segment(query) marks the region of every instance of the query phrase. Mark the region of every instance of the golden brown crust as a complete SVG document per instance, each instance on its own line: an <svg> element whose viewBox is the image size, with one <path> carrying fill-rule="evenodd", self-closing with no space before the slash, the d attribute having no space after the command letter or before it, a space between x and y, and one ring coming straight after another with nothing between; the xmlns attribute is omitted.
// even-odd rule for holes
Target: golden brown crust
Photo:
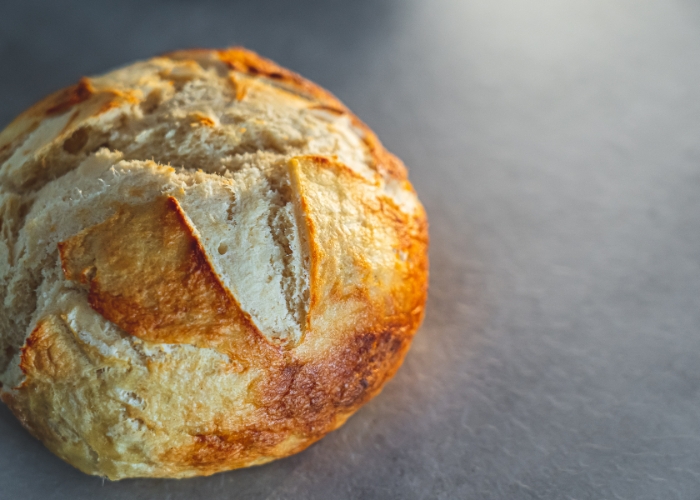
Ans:
<svg viewBox="0 0 700 500"><path fill-rule="evenodd" d="M83 76L78 83L49 95L25 111L12 121L5 129L0 132L0 151L11 146L14 141L32 131L40 124L42 120L73 111L70 119L64 128L64 131L69 129L71 124L90 116L101 114L126 102L135 102L136 96L117 88L104 87L96 88L93 81L89 78Z"/></svg>
<svg viewBox="0 0 700 500"><path fill-rule="evenodd" d="M89 458L73 447L66 445L66 436L58 433L49 423L48 414L61 412L61 408L56 405L61 396L60 386L75 383L75 370L79 365L77 349L73 338L65 333L67 328L63 320L56 315L50 315L40 320L28 338L21 352L21 361L20 366L26 377L22 384L11 393L4 393L1 397L28 431L47 446L51 451L85 472L95 474L99 470L90 464Z"/></svg>
<svg viewBox="0 0 700 500"><path fill-rule="evenodd" d="M68 88L56 96L55 103L53 103L45 110L46 115L60 114L66 111L75 105L85 101L91 97L96 92L89 79L82 77L78 84Z"/></svg>
<svg viewBox="0 0 700 500"><path fill-rule="evenodd" d="M27 339L22 350L20 366L23 372L28 373L32 372L41 373L51 378L61 378L70 372L70 364L61 345L56 343L52 334L51 321L47 319L40 322Z"/></svg>
<svg viewBox="0 0 700 500"><path fill-rule="evenodd" d="M427 245L427 228L422 210L411 216L400 210L390 197L384 195L364 178L345 166L323 157L299 157L291 161L292 177L300 194L301 209L306 214L312 258L310 271L312 282L319 284L311 290L309 321L325 316L324 311L315 310L339 302L359 301L366 315L383 318L389 318L409 312L426 301L427 263L425 256ZM338 209L355 212L362 223L352 229L332 223ZM387 257L387 250L406 256L406 260L397 259L389 269L377 261ZM401 299L388 302L378 298L397 297ZM358 245L347 245L348 241L358 242Z"/></svg>
<svg viewBox="0 0 700 500"><path fill-rule="evenodd" d="M257 78L265 78L274 83L299 94L314 102L313 106L334 113L347 115L356 129L360 132L372 159L374 168L382 175L400 181L407 179L407 172L402 162L386 150L372 130L331 93L310 81L249 50L239 47L216 51L203 49L178 51L166 54L162 57L178 61L195 61L200 64L209 64L214 60L221 62L231 70L229 77L235 88L236 99L241 100L246 96L247 84L235 75L238 73ZM34 130L44 118L61 114L74 108L79 108L79 112L72 116L64 130L69 131L71 123L76 122L85 117L104 113L127 102L137 103L142 98L145 103L146 96L138 97L119 85L103 83L96 87L93 79L82 77L79 83L48 96L21 114L6 128L0 134L0 159L4 150L10 148L14 142Z"/></svg>
<svg viewBox="0 0 700 500"><path fill-rule="evenodd" d="M242 47L234 47L223 50L213 51L205 49L186 50L169 53L163 56L177 60L203 60L215 57L233 71L256 77L262 77L267 78L310 99L319 102L315 105L320 109L325 109L335 113L348 115L356 128L361 131L365 142L374 161L375 168L382 174L400 181L407 179L407 172L402 162L386 150L372 130L354 114L333 94L298 74L280 66L274 62ZM245 84L233 76L237 100L243 99L246 91Z"/></svg>
<svg viewBox="0 0 700 500"><path fill-rule="evenodd" d="M200 347L219 348L227 355L235 357L242 349L236 340L255 328L220 282L176 199L172 197L164 197L140 206L122 206L113 217L102 223L87 229L59 245L62 266L67 279L86 285L89 291L88 297L89 305L107 319L132 335L151 342L174 344L190 344Z"/></svg>
<svg viewBox="0 0 700 500"><path fill-rule="evenodd" d="M86 340L81 326L64 312L51 311L40 318L21 351L22 384L1 395L25 426L54 452L86 472L116 478L136 476L187 477L263 463L302 450L338 426L378 392L399 367L424 314L428 276L426 213L417 201L407 210L391 193L387 183L394 182L413 197L402 162L385 150L375 135L333 95L305 79L245 49L236 48L219 51L180 51L164 58L223 69L239 101L247 99L249 85L256 78L310 100L309 107L348 117L364 142L377 174L366 176L329 156L296 156L287 162L284 178L290 179L289 196L308 256L309 294L302 337L298 344L275 343L266 338L219 275L196 227L175 191L142 202L113 205L113 215L74 234L58 244L60 262L71 293L81 293L89 307L121 332L136 350L166 345L216 352L193 362L197 370L205 370L211 379L236 389L235 397L200 382L180 386L179 364L192 360L181 353L144 358L142 370L133 359L120 359L108 348ZM69 116L60 144L69 155L82 150L86 141L78 124L84 119L125 102L145 104L149 97L103 80L85 78L76 86L55 94L29 110L0 135L0 146L14 142L47 116ZM71 385L81 388L80 404L90 404L91 420L68 437L57 435L55 427ZM113 435L126 418L141 433L125 450ZM103 394L107 387L151 398L142 405L115 402L116 396ZM215 129L215 120L196 111L187 116L193 125ZM31 183L18 173L15 185Z"/></svg>

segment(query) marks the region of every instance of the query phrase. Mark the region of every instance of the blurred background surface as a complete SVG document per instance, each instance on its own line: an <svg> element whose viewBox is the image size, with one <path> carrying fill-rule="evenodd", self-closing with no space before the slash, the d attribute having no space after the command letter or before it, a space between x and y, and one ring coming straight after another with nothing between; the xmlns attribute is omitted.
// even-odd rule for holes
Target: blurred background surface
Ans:
<svg viewBox="0 0 700 500"><path fill-rule="evenodd" d="M85 476L53 456L25 432L6 408L0 405L0 498L5 499L370 499L698 499L700 491L700 3L689 0L516 0L192 1L50 2L4 2L0 11L0 126L47 93L92 74L178 48L244 45L321 84L343 99L406 164L431 221L431 290L426 320L402 369L384 391L340 429L301 454L265 466L190 480L131 480L112 483Z"/></svg>

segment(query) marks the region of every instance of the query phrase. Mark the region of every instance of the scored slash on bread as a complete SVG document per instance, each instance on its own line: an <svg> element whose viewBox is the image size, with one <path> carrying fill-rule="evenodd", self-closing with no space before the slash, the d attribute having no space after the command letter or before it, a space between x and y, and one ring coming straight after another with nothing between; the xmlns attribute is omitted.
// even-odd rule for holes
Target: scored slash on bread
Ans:
<svg viewBox="0 0 700 500"><path fill-rule="evenodd" d="M176 199L172 197L163 197L142 205L125 205L111 218L87 229L58 245L63 270L66 278L84 285L88 292L88 303L94 310L129 334L150 342L170 344L191 344L198 347L215 348L232 358L249 348L240 341L247 338L246 331L253 328L251 322L220 282Z"/></svg>
<svg viewBox="0 0 700 500"><path fill-rule="evenodd" d="M329 93L298 76L244 49L181 51L120 69L101 77L85 79L30 108L0 134L0 281L0 384L0 395L25 426L55 453L85 472L115 479L138 476L188 477L262 463L300 451L338 426L379 391L398 368L421 321L427 293L427 220L399 160L385 150L374 134Z"/></svg>

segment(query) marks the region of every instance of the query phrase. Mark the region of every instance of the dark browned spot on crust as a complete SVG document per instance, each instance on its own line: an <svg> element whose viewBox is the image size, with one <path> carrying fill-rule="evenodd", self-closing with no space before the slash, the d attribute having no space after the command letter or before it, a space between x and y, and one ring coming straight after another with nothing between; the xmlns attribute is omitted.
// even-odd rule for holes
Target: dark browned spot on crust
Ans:
<svg viewBox="0 0 700 500"><path fill-rule="evenodd" d="M205 468L209 466L218 466L222 463L243 462L249 459L251 450L270 449L281 441L282 436L269 431L266 432L258 429L252 429L234 433L227 433L201 434L194 436L192 448L187 457L181 457L186 459L188 463L195 467Z"/></svg>
<svg viewBox="0 0 700 500"><path fill-rule="evenodd" d="M70 154L76 155L75 154L79 153L86 144L89 138L89 134L86 128L82 127L73 132L70 137L65 140L63 144L63 149Z"/></svg>
<svg viewBox="0 0 700 500"><path fill-rule="evenodd" d="M56 102L46 110L46 115L59 114L66 111L75 105L85 101L96 92L88 78L83 77L76 85L67 88L56 98Z"/></svg>
<svg viewBox="0 0 700 500"><path fill-rule="evenodd" d="M288 364L275 378L275 382L266 386L260 395L261 401L270 421L276 421L311 436L325 433L335 428L336 418L340 414L353 412L377 393L385 381L394 374L405 354L412 336L409 328L389 328L379 333L359 333L351 338L348 344L335 352L332 357L316 363L298 364Z"/></svg>

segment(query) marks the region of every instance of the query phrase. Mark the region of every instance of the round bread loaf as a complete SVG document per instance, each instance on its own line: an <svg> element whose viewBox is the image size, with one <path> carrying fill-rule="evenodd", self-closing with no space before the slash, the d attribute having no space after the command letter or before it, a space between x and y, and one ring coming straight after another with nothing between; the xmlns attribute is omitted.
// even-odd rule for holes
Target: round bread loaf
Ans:
<svg viewBox="0 0 700 500"><path fill-rule="evenodd" d="M337 427L378 392L399 367L423 315L427 291L427 220L401 162L384 149L373 133L330 93L245 49L179 51L90 79L51 95L19 116L0 135L0 394L22 424L54 453L84 472L114 479L139 476L188 477L258 464L298 452Z"/></svg>

